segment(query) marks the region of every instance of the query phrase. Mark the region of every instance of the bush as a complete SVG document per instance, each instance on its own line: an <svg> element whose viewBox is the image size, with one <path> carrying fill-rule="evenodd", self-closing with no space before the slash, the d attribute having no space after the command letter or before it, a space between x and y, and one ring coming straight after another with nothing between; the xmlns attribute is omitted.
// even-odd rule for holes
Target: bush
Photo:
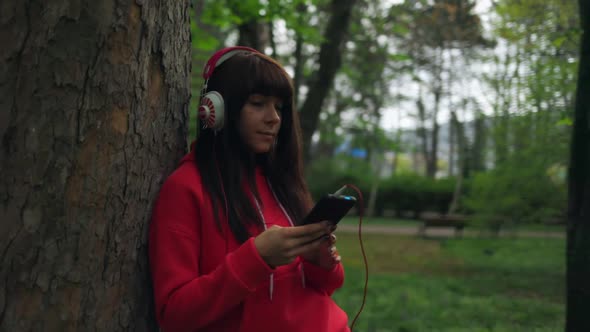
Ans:
<svg viewBox="0 0 590 332"><path fill-rule="evenodd" d="M368 164L364 161L342 156L333 158L326 158L315 160L308 168L306 179L313 198L316 202L321 197L327 194L334 192L346 184L352 184L360 189L366 204L369 196L370 186L373 177Z"/></svg>
<svg viewBox="0 0 590 332"><path fill-rule="evenodd" d="M403 212L410 212L417 218L422 211L434 211L445 214L453 197L455 179L451 178L434 180L417 174L406 173L393 176L387 179L380 180L375 207L375 216L382 216L385 210L395 210L399 215ZM360 189L364 199L365 206L367 206L370 194L371 186L375 179L369 165L366 161L343 156L339 156L332 158L316 159L308 168L307 181L314 200L318 200L323 195L334 192L345 184L353 184Z"/></svg>
<svg viewBox="0 0 590 332"><path fill-rule="evenodd" d="M499 229L503 224L509 223L513 224L540 223L561 215L565 209L566 195L565 185L553 183L548 175L547 170L542 167L531 165L527 167L506 165L489 172L476 174L472 180L470 191L465 200L466 207L475 213L476 220L488 226Z"/></svg>
<svg viewBox="0 0 590 332"><path fill-rule="evenodd" d="M418 217L421 212L428 211L434 211L445 214L452 199L455 184L455 180L451 178L438 180L429 178L415 174L402 174L395 175L382 183L378 200L379 211L386 209L393 209L399 214L407 211L412 212L414 217Z"/></svg>

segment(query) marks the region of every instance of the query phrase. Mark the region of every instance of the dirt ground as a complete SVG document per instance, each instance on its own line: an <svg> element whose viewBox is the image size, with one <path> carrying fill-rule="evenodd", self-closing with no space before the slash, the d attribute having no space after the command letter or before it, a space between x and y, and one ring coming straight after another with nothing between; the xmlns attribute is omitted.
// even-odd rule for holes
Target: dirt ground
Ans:
<svg viewBox="0 0 590 332"><path fill-rule="evenodd" d="M399 226L377 225L370 225L362 224L362 233L371 234L395 234L412 236L413 235L420 235L419 230L419 226ZM548 238L565 238L566 233L557 231L553 232L531 231L500 231L500 237L525 237ZM435 228L428 228L424 235L428 237L456 237L454 228L450 227L437 227ZM474 230L464 229L462 236L472 237L483 236L490 236L490 233L483 232L478 230ZM336 232L344 232L349 233L358 232L358 225L350 225L339 225Z"/></svg>

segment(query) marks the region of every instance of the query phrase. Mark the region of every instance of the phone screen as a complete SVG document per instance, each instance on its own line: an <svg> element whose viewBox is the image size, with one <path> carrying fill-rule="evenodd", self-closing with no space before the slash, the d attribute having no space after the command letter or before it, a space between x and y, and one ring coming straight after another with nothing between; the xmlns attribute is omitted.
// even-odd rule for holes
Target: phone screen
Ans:
<svg viewBox="0 0 590 332"><path fill-rule="evenodd" d="M304 225L319 222L326 220L336 224L345 216L356 203L356 199L352 196L336 195L328 195L321 198L312 209L308 215L304 218L301 224Z"/></svg>

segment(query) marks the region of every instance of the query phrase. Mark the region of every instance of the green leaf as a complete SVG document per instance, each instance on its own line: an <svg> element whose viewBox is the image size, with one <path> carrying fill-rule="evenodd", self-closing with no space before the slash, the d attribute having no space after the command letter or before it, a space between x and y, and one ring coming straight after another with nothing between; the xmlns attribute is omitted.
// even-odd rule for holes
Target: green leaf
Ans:
<svg viewBox="0 0 590 332"><path fill-rule="evenodd" d="M411 57L407 54L392 54L388 56L391 61L395 61L397 62L411 60Z"/></svg>
<svg viewBox="0 0 590 332"><path fill-rule="evenodd" d="M565 36L561 36L552 41L553 45L557 48L560 48L565 41L567 40L567 37Z"/></svg>
<svg viewBox="0 0 590 332"><path fill-rule="evenodd" d="M573 121L570 117L566 117L556 122L556 125L559 126L565 125L566 126L571 126L573 125Z"/></svg>

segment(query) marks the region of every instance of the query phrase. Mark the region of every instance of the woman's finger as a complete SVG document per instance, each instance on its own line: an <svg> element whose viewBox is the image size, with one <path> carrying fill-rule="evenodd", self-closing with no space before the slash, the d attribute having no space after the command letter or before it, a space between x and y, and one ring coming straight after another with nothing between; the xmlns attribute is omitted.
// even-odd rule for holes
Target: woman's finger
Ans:
<svg viewBox="0 0 590 332"><path fill-rule="evenodd" d="M338 251L336 247L337 246L331 246L330 249L330 253L332 257L335 257L339 255Z"/></svg>

